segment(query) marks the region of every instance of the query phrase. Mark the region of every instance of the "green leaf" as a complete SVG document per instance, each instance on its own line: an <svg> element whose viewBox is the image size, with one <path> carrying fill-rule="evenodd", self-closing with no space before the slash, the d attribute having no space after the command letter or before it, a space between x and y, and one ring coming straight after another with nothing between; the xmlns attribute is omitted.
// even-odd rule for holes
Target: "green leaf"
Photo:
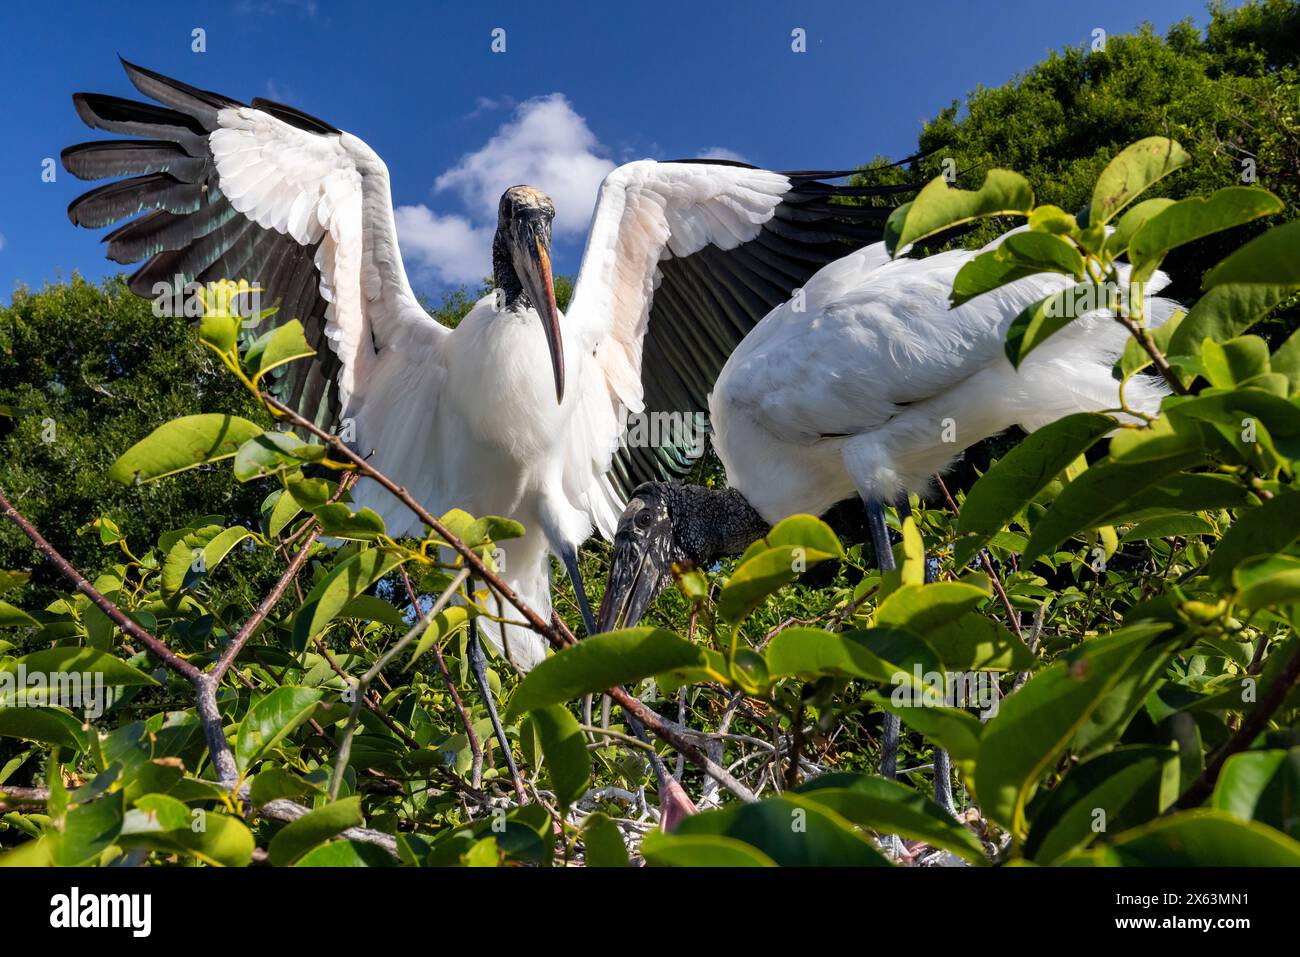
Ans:
<svg viewBox="0 0 1300 957"><path fill-rule="evenodd" d="M836 634L810 627L791 627L778 632L770 641L764 653L769 676L774 679L794 675L811 681L827 675L854 677L889 684L900 671L898 666L879 657L861 640L862 632Z"/></svg>
<svg viewBox="0 0 1300 957"><path fill-rule="evenodd" d="M1112 257L1117 257L1125 253L1134 234L1154 216L1175 203L1173 199L1160 197L1142 201L1124 213L1111 234L1106 237L1104 248Z"/></svg>
<svg viewBox="0 0 1300 957"><path fill-rule="evenodd" d="M648 866L703 867L723 868L740 867L776 867L776 862L756 848L734 838L713 835L684 836L667 834L655 829L643 838L642 853Z"/></svg>
<svg viewBox="0 0 1300 957"><path fill-rule="evenodd" d="M50 680L55 676L59 676L61 688L68 685L63 679L80 675L77 685L84 686L84 676L90 676L91 683L101 683L108 687L158 684L153 678L104 651L87 647L59 646L0 663L0 696L4 690L6 679L2 677L5 673L16 675L22 667L28 676L43 674Z"/></svg>
<svg viewBox="0 0 1300 957"><path fill-rule="evenodd" d="M1073 653L1032 677L1021 689L1003 700L996 715L984 727L976 763L975 787L981 807L988 817L1019 836L1027 831L1024 805L1040 778L1051 767L1085 721L1127 669L1166 626L1162 624L1132 625L1104 638L1091 639Z"/></svg>
<svg viewBox="0 0 1300 957"><path fill-rule="evenodd" d="M1258 610L1272 606L1282 606L1300 603L1300 567L1293 566L1265 574L1251 576L1251 580L1237 593L1237 603L1244 609ZM1271 566L1272 561L1265 559ZM1239 567L1238 572L1243 570Z"/></svg>
<svg viewBox="0 0 1300 957"><path fill-rule="evenodd" d="M338 564L311 589L294 619L293 648L300 652L335 619L350 601L365 591L376 581L403 561L399 553L373 549L367 549Z"/></svg>
<svg viewBox="0 0 1300 957"><path fill-rule="evenodd" d="M1232 186L1220 189L1209 196L1192 196L1174 203L1153 216L1133 234L1128 246L1129 260L1134 266L1130 279L1131 283L1143 283L1150 279L1169 251L1192 241L1283 210L1282 201L1266 190L1255 187Z"/></svg>
<svg viewBox="0 0 1300 957"><path fill-rule="evenodd" d="M920 585L910 584L901 586L880 603L874 619L878 627L893 628L910 631L924 638L934 629L940 628L973 610L992 595L989 588L962 581L944 581Z"/></svg>
<svg viewBox="0 0 1300 957"><path fill-rule="evenodd" d="M899 717L903 723L948 752L956 763L972 762L978 754L982 727L979 718L961 709L940 705L926 705L923 697L919 701L911 693L915 686L910 682L897 686L889 696L869 692L863 695L863 699Z"/></svg>
<svg viewBox="0 0 1300 957"><path fill-rule="evenodd" d="M359 795L355 795L321 807L288 824L275 835L268 847L268 857L274 866L287 866L293 864L308 851L347 829L362 825L364 821Z"/></svg>
<svg viewBox="0 0 1300 957"><path fill-rule="evenodd" d="M286 489L276 489L263 504L262 513L265 517L267 535L272 538L279 536L286 526L302 512L302 507Z"/></svg>
<svg viewBox="0 0 1300 957"><path fill-rule="evenodd" d="M1007 235L997 248L1003 257L1013 261L1035 273L1054 272L1072 276L1077 281L1084 279L1083 258L1074 245L1056 235L1046 232L1022 231Z"/></svg>
<svg viewBox="0 0 1300 957"><path fill-rule="evenodd" d="M385 524L381 516L368 507L364 507L354 514L346 504L338 502L318 507L314 513L320 523L323 534L333 538L362 541L370 541L386 534Z"/></svg>
<svg viewBox="0 0 1300 957"><path fill-rule="evenodd" d="M1022 560L1026 567L1036 558L1052 551L1071 536L1094 529L1104 524L1103 517L1120 503L1186 467L1199 463L1203 457L1198 451L1172 457L1163 457L1148 461L1129 462L1113 461L1094 466L1066 486L1046 514L1035 524Z"/></svg>
<svg viewBox="0 0 1300 957"><path fill-rule="evenodd" d="M982 846L973 833L960 825L942 808L899 782L879 778L840 772L821 775L797 789L801 796L825 806L858 826L873 829L879 834L897 834L905 838L924 841L932 846L945 849L974 865L983 866L989 863Z"/></svg>
<svg viewBox="0 0 1300 957"><path fill-rule="evenodd" d="M1300 331L1296 331L1290 335L1272 355L1270 359L1270 368L1272 372L1286 375L1288 382L1288 394L1293 395L1300 390ZM4 590L2 583L0 583L0 591Z"/></svg>
<svg viewBox="0 0 1300 957"><path fill-rule="evenodd" d="M754 803L729 806L720 810L703 812L683 819L672 840L705 836L730 838L748 845L782 866L828 865L833 866L887 866L888 862L865 836L854 830L852 823L834 811L808 797L788 794Z"/></svg>
<svg viewBox="0 0 1300 957"><path fill-rule="evenodd" d="M65 709L56 707L13 707L12 702L8 705L3 683L0 683L0 736L19 738L39 742L57 747L65 747L79 753L89 746L89 732L83 728L83 721Z"/></svg>
<svg viewBox="0 0 1300 957"><path fill-rule="evenodd" d="M1024 308L1008 326L1004 350L1011 364L1018 368L1030 352L1077 318L1105 305L1104 292L1096 284L1084 283L1055 292Z"/></svg>
<svg viewBox="0 0 1300 957"><path fill-rule="evenodd" d="M198 414L175 419L160 426L118 458L108 473L110 478L127 485L137 480L144 482L150 481L234 456L244 442L260 434L263 430L254 423L240 417L220 414Z"/></svg>
<svg viewBox="0 0 1300 957"><path fill-rule="evenodd" d="M1029 814L1032 821L1024 849L1025 856L1042 864L1050 864L1097 836L1099 823L1104 829L1101 833L1113 833L1152 819L1163 809L1162 791L1176 790L1178 783L1177 753L1174 749L1145 746L1127 746L1098 756L1070 770L1056 787L1031 804Z"/></svg>
<svg viewBox="0 0 1300 957"><path fill-rule="evenodd" d="M319 461L325 457L327 450L324 445L306 441L292 432L266 431L248 439L238 448L233 467L234 477L241 483L298 468Z"/></svg>
<svg viewBox="0 0 1300 957"><path fill-rule="evenodd" d="M1128 866L1197 867L1294 867L1300 865L1300 843L1265 825L1255 822L1244 822L1221 811L1203 809L1182 812L1117 835L1110 851L1117 863Z"/></svg>
<svg viewBox="0 0 1300 957"><path fill-rule="evenodd" d="M1175 141L1162 137L1153 136L1141 140L1127 147L1109 163L1097 180L1089 207L1088 226L1093 227L1105 225L1111 218L1151 185L1191 161L1188 153Z"/></svg>
<svg viewBox="0 0 1300 957"><path fill-rule="evenodd" d="M972 191L950 187L943 176L938 176L924 187L913 201L896 209L889 219L885 231L886 247L891 255L920 240L954 226L980 218L999 215L1028 215L1033 206L1033 192L1027 181L1020 175L1009 170L991 169L978 190Z"/></svg>
<svg viewBox="0 0 1300 957"><path fill-rule="evenodd" d="M700 649L669 631L651 627L639 627L592 636L544 660L524 677L511 699L506 715L508 719L555 704L561 704L614 686L639 680L665 671L702 664L704 659Z"/></svg>
<svg viewBox="0 0 1300 957"><path fill-rule="evenodd" d="M1287 750L1248 751L1231 756L1223 765L1211 802L1212 807L1245 820L1255 820L1275 828L1293 838L1300 838L1300 747Z"/></svg>
<svg viewBox="0 0 1300 957"><path fill-rule="evenodd" d="M1243 511L1215 547L1205 571L1213 583L1226 585L1230 581L1233 569L1252 557L1283 552L1300 537L1300 490L1282 493L1268 500L1261 506Z"/></svg>
<svg viewBox="0 0 1300 957"><path fill-rule="evenodd" d="M311 717L317 703L324 694L323 689L288 686L282 686L271 691L252 706L241 722L237 733L235 754L239 767L245 771L286 736Z"/></svg>
<svg viewBox="0 0 1300 957"><path fill-rule="evenodd" d="M299 358L315 357L316 351L306 340L301 322L296 319L292 319L269 331L257 339L248 349L244 361L255 382L277 367Z"/></svg>
<svg viewBox="0 0 1300 957"><path fill-rule="evenodd" d="M735 570L721 591L717 604L718 613L733 623L740 623L769 596L806 570L826 560L843 557L842 547L832 531L820 520L808 515L795 515L780 522L762 539L752 544L741 557Z"/></svg>
<svg viewBox="0 0 1300 957"><path fill-rule="evenodd" d="M337 840L321 845L302 856L294 866L299 867L375 867L394 866L396 862L384 849L372 843L348 840Z"/></svg>
<svg viewBox="0 0 1300 957"><path fill-rule="evenodd" d="M1019 263L1000 253L1001 246L978 255L966 263L955 276L949 300L951 306L955 308L982 294L1014 281L1034 274L1036 269Z"/></svg>
<svg viewBox="0 0 1300 957"><path fill-rule="evenodd" d="M1169 343L1169 356L1195 356L1204 340L1226 341L1244 332L1256 321L1300 288L1300 258L1293 253L1300 245L1300 221L1293 221L1269 230L1226 257L1203 280L1204 295L1200 298Z"/></svg>
<svg viewBox="0 0 1300 957"><path fill-rule="evenodd" d="M585 850L585 864L590 867L626 867L629 863L627 851L620 829L606 815L597 812L592 814L583 822L582 833Z"/></svg>
<svg viewBox="0 0 1300 957"><path fill-rule="evenodd" d="M127 813L119 843L124 847L142 847L169 853L186 854L212 866L244 866L248 864L256 845L252 833L244 823L235 817L211 811L193 811L175 797L159 794L149 794L136 800L135 808ZM201 829L195 830L195 824L201 824Z"/></svg>
<svg viewBox="0 0 1300 957"><path fill-rule="evenodd" d="M254 806L261 807L275 800L287 798L305 798L319 796L322 792L320 787L293 774L278 765L265 764L252 779L250 799Z"/></svg>
<svg viewBox="0 0 1300 957"><path fill-rule="evenodd" d="M24 611L7 602L0 601L0 628L11 627L27 627L38 626L39 622Z"/></svg>
<svg viewBox="0 0 1300 957"><path fill-rule="evenodd" d="M161 579L161 586L164 596L170 598L186 587L191 587L207 574L214 570L237 544L253 535L250 530L241 526L234 526L224 529L217 525L209 525L186 534L170 549L164 562Z"/></svg>
<svg viewBox="0 0 1300 957"><path fill-rule="evenodd" d="M925 631L925 643L937 653L943 669L950 672L1005 671L1031 670L1037 663L1037 658L1027 646L998 621L977 613L971 612Z"/></svg>
<svg viewBox="0 0 1300 957"><path fill-rule="evenodd" d="M556 704L547 707L530 709L530 717L541 744L551 785L562 810L566 810L586 792L591 780L591 762L586 746L586 740L576 720L564 706Z"/></svg>
<svg viewBox="0 0 1300 957"><path fill-rule="evenodd" d="M52 859L56 866L78 866L88 864L116 840L122 828L124 815L124 799L120 791L68 810L61 823L56 825L48 834Z"/></svg>
<svg viewBox="0 0 1300 957"><path fill-rule="evenodd" d="M396 627L402 627L408 623L403 610L374 595L362 594L351 600L339 614L338 618L377 621Z"/></svg>
<svg viewBox="0 0 1300 957"><path fill-rule="evenodd" d="M1078 412L1038 429L996 463L970 488L957 523L958 543L952 559L962 567L1000 529L1007 525L1072 462L1115 426L1113 417L1093 412Z"/></svg>
<svg viewBox="0 0 1300 957"><path fill-rule="evenodd" d="M466 627L470 617L468 609L464 606L452 606L437 614L421 635L409 659L408 668L435 644L443 641Z"/></svg>

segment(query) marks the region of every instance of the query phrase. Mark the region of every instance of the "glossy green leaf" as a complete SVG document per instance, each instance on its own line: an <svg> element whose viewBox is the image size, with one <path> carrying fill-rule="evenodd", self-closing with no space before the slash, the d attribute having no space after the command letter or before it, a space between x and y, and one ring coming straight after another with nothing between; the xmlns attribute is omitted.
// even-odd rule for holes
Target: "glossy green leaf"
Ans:
<svg viewBox="0 0 1300 957"><path fill-rule="evenodd" d="M788 794L754 803L729 806L719 810L698 813L683 820L674 834L673 839L706 836L730 838L747 844L782 866L830 865L835 866L883 866L889 863L865 836L854 830L852 823L834 811L808 797Z"/></svg>
<svg viewBox="0 0 1300 957"><path fill-rule="evenodd" d="M1255 820L1275 828L1293 838L1300 838L1300 748L1241 752L1229 757L1222 767L1211 802L1213 808L1233 815L1244 820Z"/></svg>
<svg viewBox="0 0 1300 957"><path fill-rule="evenodd" d="M616 824L599 811L584 819L582 830L586 865L590 867L625 867L629 864L627 850L621 832Z"/></svg>
<svg viewBox="0 0 1300 957"><path fill-rule="evenodd" d="M734 838L709 834L686 836L666 834L654 829L643 838L642 853L648 865L657 866L731 868L736 867L774 867L777 863L756 848Z"/></svg>
<svg viewBox="0 0 1300 957"><path fill-rule="evenodd" d="M110 478L127 485L135 481L150 481L233 456L243 443L261 433L262 429L254 423L240 417L220 414L200 414L175 419L160 426L118 458L108 473Z"/></svg>
<svg viewBox="0 0 1300 957"><path fill-rule="evenodd" d="M943 176L938 176L924 187L913 201L895 210L888 220L885 231L886 247L892 256L913 243L951 227L980 218L999 215L1028 215L1033 206L1033 192L1027 181L1020 175L1009 170L993 169L988 171L981 187L973 191L950 187Z"/></svg>
<svg viewBox="0 0 1300 957"><path fill-rule="evenodd" d="M1169 251L1190 242L1282 210L1283 204L1275 195L1256 187L1232 186L1218 190L1209 196L1194 196L1177 201L1154 215L1134 233L1128 245L1128 257L1133 266L1131 282L1146 282L1153 274Z"/></svg>
<svg viewBox="0 0 1300 957"><path fill-rule="evenodd" d="M818 776L798 789L800 796L819 803L859 826L872 829L881 835L894 834L947 850L971 864L981 866L989 864L982 846L973 833L956 822L943 808L900 783L882 778L844 773L831 773Z"/></svg>
<svg viewBox="0 0 1300 957"><path fill-rule="evenodd" d="M1151 185L1191 161L1189 154L1175 141L1162 137L1153 136L1141 140L1127 147L1106 166L1096 183L1089 208L1088 225L1094 227L1103 225Z"/></svg>
<svg viewBox="0 0 1300 957"><path fill-rule="evenodd" d="M268 846L268 855L271 863L277 866L287 866L293 864L310 850L349 828L361 826L364 822L359 794L320 807L288 824L277 833Z"/></svg>
<svg viewBox="0 0 1300 957"><path fill-rule="evenodd" d="M963 566L991 536L1005 526L1072 462L1116 425L1110 416L1091 413L1077 413L1058 420L1032 433L988 470L971 488L961 508L957 529L962 536L955 550L954 561Z"/></svg>
<svg viewBox="0 0 1300 957"><path fill-rule="evenodd" d="M246 771L281 740L309 718L324 693L322 689L287 686L282 686L273 690L253 704L240 724L236 740L235 755L240 768Z"/></svg>
<svg viewBox="0 0 1300 957"><path fill-rule="evenodd" d="M1167 626L1160 623L1129 626L1107 637L1089 640L1073 654L1038 673L1015 693L1007 697L983 730L976 766L975 787L981 807L988 817L1020 836L1028 830L1023 807L1041 777L1051 767L1090 714L1154 638Z"/></svg>
<svg viewBox="0 0 1300 957"><path fill-rule="evenodd" d="M567 810L587 789L591 780L591 762L586 746L586 740L576 720L563 705L555 704L547 707L531 709L529 713L532 724L540 740L551 788L561 808Z"/></svg>
<svg viewBox="0 0 1300 957"><path fill-rule="evenodd" d="M375 582L402 562L402 556L398 553L375 549L367 549L338 564L326 575L318 581L305 598L294 620L293 645L296 650L302 650L333 621L352 600L365 591Z"/></svg>
<svg viewBox="0 0 1300 957"><path fill-rule="evenodd" d="M1205 291L1171 340L1168 351L1171 356L1195 356L1205 338L1222 342L1241 334L1278 304L1300 289L1300 257L1295 256L1295 249L1300 247L1300 221L1293 221L1268 230L1221 261L1202 281Z"/></svg>
<svg viewBox="0 0 1300 957"><path fill-rule="evenodd" d="M301 322L296 319L292 319L260 336L249 348L243 362L255 381L269 373L272 369L296 359L316 356L316 351L306 340Z"/></svg>
<svg viewBox="0 0 1300 957"><path fill-rule="evenodd" d="M703 656L699 648L668 631L651 627L640 627L591 636L541 662L526 675L512 697L507 712L507 719L551 705L563 703L622 684L639 680L663 672L703 663Z"/></svg>
<svg viewBox="0 0 1300 957"><path fill-rule="evenodd" d="M266 431L248 439L238 448L233 467L234 476L241 483L295 469L321 460L327 455L326 447L313 441L307 441L292 432Z"/></svg>

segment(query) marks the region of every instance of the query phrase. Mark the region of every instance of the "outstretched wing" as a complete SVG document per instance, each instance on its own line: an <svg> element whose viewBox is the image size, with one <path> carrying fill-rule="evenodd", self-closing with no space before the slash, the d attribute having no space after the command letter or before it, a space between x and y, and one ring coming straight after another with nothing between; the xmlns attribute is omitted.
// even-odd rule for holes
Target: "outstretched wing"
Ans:
<svg viewBox="0 0 1300 957"><path fill-rule="evenodd" d="M641 481L683 476L702 453L708 393L731 352L764 315L787 300L824 265L880 238L893 205L835 202L909 192L913 186L839 186L824 182L858 172L770 172L739 163L713 161L639 162L614 169L602 184L583 261L567 320L584 329L599 375L583 376L585 429L574 430L578 446L570 457L573 490L605 536L611 537L623 501ZM623 410L634 416L629 427Z"/></svg>
<svg viewBox="0 0 1300 957"><path fill-rule="evenodd" d="M130 278L130 289L146 298L196 282L245 279L261 288L263 301L280 305L272 324L299 318L317 354L313 361L288 364L269 387L281 400L325 428L345 417L353 421L358 449L407 449L423 443L412 431L431 422L442 339L449 332L425 313L411 290L399 253L387 168L361 139L289 107L256 98L250 106L122 61L131 83L162 106L97 94L75 94L73 104L90 127L141 138L83 143L62 152L65 169L84 180L128 176L84 194L69 205L69 216L76 225L98 228L136 216L106 237L109 259L121 263L147 262Z"/></svg>

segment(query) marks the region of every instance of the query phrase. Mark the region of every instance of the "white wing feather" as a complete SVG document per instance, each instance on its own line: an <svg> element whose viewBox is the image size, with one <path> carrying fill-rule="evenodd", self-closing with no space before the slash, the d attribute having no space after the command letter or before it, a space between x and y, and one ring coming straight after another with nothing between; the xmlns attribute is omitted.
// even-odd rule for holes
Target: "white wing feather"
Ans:
<svg viewBox="0 0 1300 957"><path fill-rule="evenodd" d="M399 251L387 168L377 154L360 139L348 133L324 135L299 129L253 107L223 108L218 115L219 128L208 137L222 188L234 208L265 228L286 234L304 246L318 244L314 262L320 274L320 294L327 301L325 334L342 367L339 376L341 417L353 419L357 448L376 451L375 465L403 480L404 475L418 475L424 465L418 453L429 448L427 432L435 417L444 338L450 331L427 316L410 287ZM414 529L414 521L390 496L367 496L361 488L357 497L381 512L392 535Z"/></svg>
<svg viewBox="0 0 1300 957"><path fill-rule="evenodd" d="M646 160L623 165L609 174L600 189L580 272L565 325L582 337L584 368L578 378L583 392L565 469L566 490L571 501L588 514L604 536L611 539L623 503L607 474L628 414L643 411L641 356L654 292L661 279L659 263L667 258L688 256L709 245L728 250L754 238L790 189L789 178L769 171L711 164L659 163Z"/></svg>

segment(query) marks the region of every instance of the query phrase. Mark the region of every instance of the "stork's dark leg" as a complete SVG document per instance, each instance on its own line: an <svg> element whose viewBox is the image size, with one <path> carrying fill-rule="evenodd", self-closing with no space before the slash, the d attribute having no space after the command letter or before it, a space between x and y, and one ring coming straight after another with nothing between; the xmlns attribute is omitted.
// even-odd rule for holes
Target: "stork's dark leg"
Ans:
<svg viewBox="0 0 1300 957"><path fill-rule="evenodd" d="M949 755L942 748L935 748L933 752L933 786L935 802L955 817L956 811L952 793L951 766ZM900 522L911 515L910 502L906 494L902 494L896 507ZM925 558L924 563L926 584L934 580L929 560Z"/></svg>
<svg viewBox="0 0 1300 957"><path fill-rule="evenodd" d="M500 746L511 777L512 785L521 804L526 801L519 772L512 755L510 743L506 735L498 714L487 676L486 658L478 631L476 620L470 617L468 628L468 655L470 668L481 696L484 701L494 733Z"/></svg>
<svg viewBox="0 0 1300 957"><path fill-rule="evenodd" d="M587 598L579 569L576 549L570 545L565 545L561 551L560 557L573 586L576 599L586 632L589 636L597 633L596 621Z"/></svg>
<svg viewBox="0 0 1300 957"><path fill-rule="evenodd" d="M670 794L680 791L680 787L668 772L660 757L653 749L652 743L641 722L633 714L626 714L628 728L638 740L652 747L646 753L656 779L657 787L662 802L670 799ZM585 592L578 565L576 549L567 544L561 551L560 558L573 585L576 599L588 636L598 634L598 628ZM590 697L584 701L584 722L590 725Z"/></svg>
<svg viewBox="0 0 1300 957"><path fill-rule="evenodd" d="M895 567L883 503L878 499L864 499L873 547L875 551L877 564L882 573L894 571ZM900 731L900 719L891 712L885 712L883 724L880 763L880 776L890 780L897 779L897 759ZM896 857L902 855L905 850L898 835L891 834L884 837L888 847Z"/></svg>
<svg viewBox="0 0 1300 957"><path fill-rule="evenodd" d="M887 527L883 502L877 499L869 499L865 501L869 528L878 566L882 573L894 571L895 565ZM897 755L900 731L900 719L888 711L884 717L880 762L880 775L891 780L896 779L897 765Z"/></svg>

